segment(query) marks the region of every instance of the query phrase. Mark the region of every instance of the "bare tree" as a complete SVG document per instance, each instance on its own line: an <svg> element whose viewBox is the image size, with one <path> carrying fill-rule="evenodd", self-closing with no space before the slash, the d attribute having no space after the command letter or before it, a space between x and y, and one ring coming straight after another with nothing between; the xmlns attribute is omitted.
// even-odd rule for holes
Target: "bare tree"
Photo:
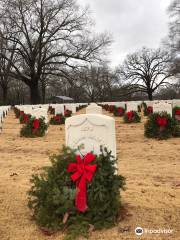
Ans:
<svg viewBox="0 0 180 240"><path fill-rule="evenodd" d="M87 61L91 61L95 59L99 59L99 55L106 45L110 43L109 37L105 35L94 36L90 37L90 33L89 29L90 21L86 10L81 10L74 0L0 0L3 11L3 15L8 21L10 28L9 36L5 38L16 45L16 54L18 54L19 61L15 63L12 63L13 69L13 76L20 79L30 87L31 103L39 103L40 101L39 85L42 75L58 75L65 74L70 69Z"/></svg>
<svg viewBox="0 0 180 240"><path fill-rule="evenodd" d="M15 52L16 44L14 43L12 44L11 42L4 38L6 36L7 30L6 26L6 22L2 22L1 24L0 39L0 85L2 89L3 95L3 104L6 105L7 103L7 96L10 83L10 82L12 79L10 75L12 68L12 64L14 64L16 60L16 56Z"/></svg>
<svg viewBox="0 0 180 240"><path fill-rule="evenodd" d="M112 99L112 89L114 85L115 79L114 72L106 65L108 64L103 64L101 65L93 65L90 67L88 66L84 68L82 68L77 72L72 72L72 78L75 78L76 86L82 89L83 89L84 93L85 94L87 99L92 102L110 100Z"/></svg>
<svg viewBox="0 0 180 240"><path fill-rule="evenodd" d="M148 96L149 100L153 100L153 94L160 86L164 86L169 83L168 80L171 76L169 72L170 57L168 53L159 49L155 50L149 49L144 47L143 49L133 54L128 55L125 60L123 65L120 66L118 70L119 76L129 87L129 91L138 91L146 93Z"/></svg>
<svg viewBox="0 0 180 240"><path fill-rule="evenodd" d="M173 0L170 5L168 9L169 15L170 15L169 34L169 45L171 50L172 56L172 62L171 69L172 73L176 74L180 74L180 1L178 0Z"/></svg>

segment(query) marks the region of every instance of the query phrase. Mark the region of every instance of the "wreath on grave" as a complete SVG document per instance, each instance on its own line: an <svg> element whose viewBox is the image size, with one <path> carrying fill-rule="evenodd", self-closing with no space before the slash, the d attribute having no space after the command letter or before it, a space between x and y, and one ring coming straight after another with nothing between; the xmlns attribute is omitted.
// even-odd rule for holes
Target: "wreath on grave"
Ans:
<svg viewBox="0 0 180 240"><path fill-rule="evenodd" d="M48 112L52 115L56 114L55 113L55 109L51 106L49 106Z"/></svg>
<svg viewBox="0 0 180 240"><path fill-rule="evenodd" d="M20 117L19 118L20 124L24 124L28 122L29 122L29 121L31 117L31 115L29 114L25 114L22 110L20 113Z"/></svg>
<svg viewBox="0 0 180 240"><path fill-rule="evenodd" d="M149 138L166 139L173 136L176 137L180 137L180 126L178 126L177 121L173 119L170 115L165 112L160 112L162 113L155 113L151 114L148 120L145 124L145 133L144 131L145 136Z"/></svg>
<svg viewBox="0 0 180 240"><path fill-rule="evenodd" d="M67 109L66 109L64 113L64 115L67 119L67 117L71 117L72 113L72 111Z"/></svg>
<svg viewBox="0 0 180 240"><path fill-rule="evenodd" d="M87 105L81 105L77 107L76 108L76 112L81 110L82 109L87 107Z"/></svg>
<svg viewBox="0 0 180 240"><path fill-rule="evenodd" d="M138 112L141 112L141 105L138 105L137 108L138 108Z"/></svg>
<svg viewBox="0 0 180 240"><path fill-rule="evenodd" d="M145 103L142 104L143 108L144 116L148 116L153 113L153 107L151 106L147 106L147 104Z"/></svg>
<svg viewBox="0 0 180 240"><path fill-rule="evenodd" d="M16 118L19 118L20 116L20 110L18 108L14 107L14 111Z"/></svg>
<svg viewBox="0 0 180 240"><path fill-rule="evenodd" d="M5 118L7 114L7 111L3 111L3 118Z"/></svg>
<svg viewBox="0 0 180 240"><path fill-rule="evenodd" d="M58 114L54 116L50 119L50 124L53 125L60 125L65 123L65 118L62 114Z"/></svg>
<svg viewBox="0 0 180 240"><path fill-rule="evenodd" d="M114 105L110 105L108 110L111 114L112 112L113 114L115 107Z"/></svg>
<svg viewBox="0 0 180 240"><path fill-rule="evenodd" d="M104 110L109 111L109 106L110 105L106 104L102 106Z"/></svg>
<svg viewBox="0 0 180 240"><path fill-rule="evenodd" d="M152 106L148 106L144 111L144 115L147 116L148 116L153 113L153 107Z"/></svg>
<svg viewBox="0 0 180 240"><path fill-rule="evenodd" d="M114 113L113 111L114 116L120 116L120 117L124 115L125 111L126 110L122 107L116 107L115 105L114 109Z"/></svg>
<svg viewBox="0 0 180 240"><path fill-rule="evenodd" d="M173 108L173 117L179 124L180 122L180 107L177 106Z"/></svg>
<svg viewBox="0 0 180 240"><path fill-rule="evenodd" d="M124 122L127 123L137 123L141 121L141 118L139 114L135 111L128 111L130 112L126 112L124 116Z"/></svg>
<svg viewBox="0 0 180 240"><path fill-rule="evenodd" d="M125 182L125 178L116 174L116 169L115 165L117 161L106 149L101 149L100 155L96 156L92 152L87 154L84 156L76 155L76 151L66 147L64 147L61 154L52 156L51 159L52 166L44 168L44 171L39 175L34 175L31 180L32 186L29 192L29 203L28 205L33 212L33 218L45 234L50 235L60 230L66 233L65 239L76 239L76 237L80 236L88 237L88 233L94 230L112 227L116 224L120 211L121 202L120 195L120 189L124 190Z"/></svg>
<svg viewBox="0 0 180 240"><path fill-rule="evenodd" d="M36 137L40 137L44 136L48 128L48 124L45 123L45 118L43 117L36 119L38 118L32 117L31 117L28 122L26 122L24 126L22 128L20 132L21 137L32 137L30 138Z"/></svg>

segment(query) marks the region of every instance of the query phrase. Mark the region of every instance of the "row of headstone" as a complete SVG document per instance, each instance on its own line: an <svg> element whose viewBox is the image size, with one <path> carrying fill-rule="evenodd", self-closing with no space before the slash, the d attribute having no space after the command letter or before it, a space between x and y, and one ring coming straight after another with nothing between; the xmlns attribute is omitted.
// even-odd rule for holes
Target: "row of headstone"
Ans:
<svg viewBox="0 0 180 240"><path fill-rule="evenodd" d="M73 115L74 114L76 113L76 109L80 106L84 106L88 104L86 103L72 103L70 104L52 104L48 105L55 109L55 115L58 114L63 114L64 116L64 110L67 109L71 111L72 111Z"/></svg>
<svg viewBox="0 0 180 240"><path fill-rule="evenodd" d="M95 103L91 103L86 109L86 114L77 115L72 117L68 118L65 123L65 129L66 145L70 147L79 151L79 153L83 155L87 153L92 151L96 154L100 154L100 147L106 147L116 158L116 139L115 126L115 122L114 118L107 116L102 114L102 108ZM173 101L159 101L147 102L147 106L153 106L155 112L165 111L172 115L172 106L180 106L180 100L175 100ZM128 110L137 110L138 106L143 102L126 102ZM120 103L115 103L117 104L107 102L102 104L121 106Z"/></svg>
<svg viewBox="0 0 180 240"><path fill-rule="evenodd" d="M45 117L43 118L45 118L45 122L48 123L48 111L49 105L16 105L15 107L19 109L19 110L24 112L25 114L29 114L34 117L37 118Z"/></svg>
<svg viewBox="0 0 180 240"><path fill-rule="evenodd" d="M9 111L11 107L12 106L0 106L0 133L2 130L2 126L3 122Z"/></svg>
<svg viewBox="0 0 180 240"><path fill-rule="evenodd" d="M55 109L55 115L60 114L64 115L65 108L66 109L67 109L71 111L72 111L73 114L77 113L76 112L76 105L74 104L50 104L51 107Z"/></svg>
<svg viewBox="0 0 180 240"><path fill-rule="evenodd" d="M169 114L172 115L172 111L175 106L179 106L180 108L180 100L178 99L175 99L171 100L162 100L148 101L144 101L147 105L153 107L153 111L156 112L160 112L165 111ZM138 105L139 107L142 103L142 101L129 101L125 102L106 102L100 103L104 105L106 104L110 105L114 105L118 107L124 107L126 103L126 110L127 112L132 111L138 111Z"/></svg>
<svg viewBox="0 0 180 240"><path fill-rule="evenodd" d="M77 107L87 105L86 103L73 103L71 104L49 104L31 105L16 105L15 107L19 109L20 111L24 111L25 114L29 114L37 118L44 117L47 124L48 120L48 110L50 106L54 108L55 110L55 115L58 114L64 114L65 109L71 110L74 115L76 113L76 109Z"/></svg>

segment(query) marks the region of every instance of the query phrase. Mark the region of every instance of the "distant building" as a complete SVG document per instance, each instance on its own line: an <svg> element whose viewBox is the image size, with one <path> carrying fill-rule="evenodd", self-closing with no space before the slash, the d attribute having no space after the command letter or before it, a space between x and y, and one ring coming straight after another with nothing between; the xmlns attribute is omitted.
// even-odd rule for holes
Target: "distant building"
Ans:
<svg viewBox="0 0 180 240"><path fill-rule="evenodd" d="M50 103L70 103L74 102L74 99L66 96L55 96L51 97L48 101Z"/></svg>

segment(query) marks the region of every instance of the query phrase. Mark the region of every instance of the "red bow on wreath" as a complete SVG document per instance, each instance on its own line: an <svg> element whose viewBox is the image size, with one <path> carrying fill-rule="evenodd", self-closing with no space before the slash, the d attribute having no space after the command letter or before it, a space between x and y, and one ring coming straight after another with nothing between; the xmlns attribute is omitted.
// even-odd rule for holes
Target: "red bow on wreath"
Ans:
<svg viewBox="0 0 180 240"><path fill-rule="evenodd" d="M119 114L122 114L123 110L121 107L117 107L119 108L117 110Z"/></svg>
<svg viewBox="0 0 180 240"><path fill-rule="evenodd" d="M167 118L158 116L156 122L157 120L157 124L160 126L158 127L165 127L167 124L168 123Z"/></svg>
<svg viewBox="0 0 180 240"><path fill-rule="evenodd" d="M150 113L154 112L153 111L153 107L152 106L148 106L147 108L147 112Z"/></svg>
<svg viewBox="0 0 180 240"><path fill-rule="evenodd" d="M33 122L33 130L35 130L36 131L39 127L39 119L35 119Z"/></svg>
<svg viewBox="0 0 180 240"><path fill-rule="evenodd" d="M76 187L78 191L76 195L75 204L76 208L81 212L85 212L87 208L87 204L86 187L86 181L91 182L94 174L96 170L97 166L96 164L92 165L88 165L95 159L96 156L95 155L91 153L87 153L84 157L83 160L80 155L77 155L76 158L77 163L70 163L68 166L67 171L70 172L74 172L71 176L72 181L76 182Z"/></svg>
<svg viewBox="0 0 180 240"><path fill-rule="evenodd" d="M54 118L56 122L60 122L61 118L59 115L56 115Z"/></svg>
<svg viewBox="0 0 180 240"><path fill-rule="evenodd" d="M128 112L127 111L127 115L126 113L128 120L129 121L131 121L134 116L134 112L132 111Z"/></svg>
<svg viewBox="0 0 180 240"><path fill-rule="evenodd" d="M26 124L29 120L29 117L26 113L24 116L24 121Z"/></svg>
<svg viewBox="0 0 180 240"><path fill-rule="evenodd" d="M180 109L178 109L175 111L175 115L180 115Z"/></svg>

